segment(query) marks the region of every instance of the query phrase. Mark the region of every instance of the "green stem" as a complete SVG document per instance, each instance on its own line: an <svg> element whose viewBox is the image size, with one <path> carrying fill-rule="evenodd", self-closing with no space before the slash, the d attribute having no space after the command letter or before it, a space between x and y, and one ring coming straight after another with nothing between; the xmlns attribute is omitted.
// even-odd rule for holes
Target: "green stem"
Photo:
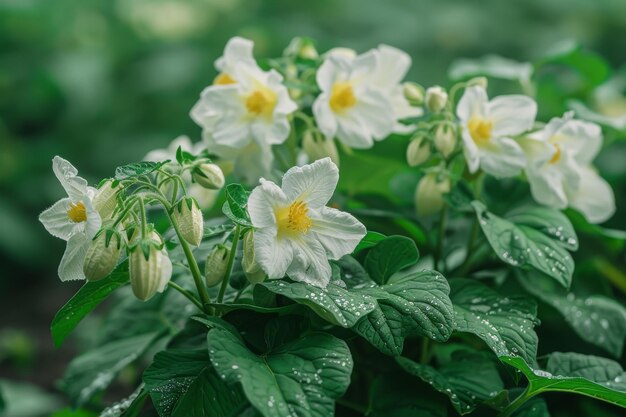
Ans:
<svg viewBox="0 0 626 417"><path fill-rule="evenodd" d="M438 234L436 246L434 254L434 268L439 270L439 263L441 258L443 247L443 242L445 237L445 233L448 211L448 206L449 205L445 204L440 214L440 219L438 227ZM445 267L445 261L444 264Z"/></svg>
<svg viewBox="0 0 626 417"><path fill-rule="evenodd" d="M204 312L204 309L201 302L193 295L193 293L183 288L174 282L169 280L168 285L179 292L183 295L188 299L202 311Z"/></svg>
<svg viewBox="0 0 626 417"><path fill-rule="evenodd" d="M228 260L227 266L226 273L222 281L217 300L217 304L222 303L225 293L227 287L229 282L230 276L232 272L233 266L239 240L241 226L238 224L236 224Z"/></svg>
<svg viewBox="0 0 626 417"><path fill-rule="evenodd" d="M531 398L539 393L539 391L532 391L531 386L532 385L528 385L524 392L505 408L499 415L499 417L509 417L514 414L517 410Z"/></svg>
<svg viewBox="0 0 626 417"><path fill-rule="evenodd" d="M427 364L430 360L430 339L426 337L423 337L422 342L420 357L420 363L423 364Z"/></svg>
<svg viewBox="0 0 626 417"><path fill-rule="evenodd" d="M144 239L147 235L147 226L146 215L145 206L143 198L139 198L140 211L141 225L141 229L142 233L141 235Z"/></svg>
<svg viewBox="0 0 626 417"><path fill-rule="evenodd" d="M469 238L466 247L466 255L463 264L459 268L459 276L464 277L470 270L472 261L472 257L476 239L477 239L480 227L478 221L475 217L471 229Z"/></svg>

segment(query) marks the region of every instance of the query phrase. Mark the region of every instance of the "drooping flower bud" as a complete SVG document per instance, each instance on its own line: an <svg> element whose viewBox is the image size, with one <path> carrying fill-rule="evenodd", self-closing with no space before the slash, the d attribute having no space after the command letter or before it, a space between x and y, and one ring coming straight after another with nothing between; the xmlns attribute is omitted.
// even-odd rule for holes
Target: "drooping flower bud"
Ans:
<svg viewBox="0 0 626 417"><path fill-rule="evenodd" d="M87 280L92 281L97 281L109 275L115 267L119 258L122 246L122 240L120 234L116 230L104 228L91 243L87 250L83 266L83 271Z"/></svg>
<svg viewBox="0 0 626 417"><path fill-rule="evenodd" d="M306 131L303 137L302 147L311 162L328 157L339 167L339 156L338 151L333 139L320 138L316 138L312 132Z"/></svg>
<svg viewBox="0 0 626 417"><path fill-rule="evenodd" d="M438 113L443 110L446 104L448 99L448 95L446 91L442 87L438 86L429 87L426 91L425 100L426 109L433 113Z"/></svg>
<svg viewBox="0 0 626 417"><path fill-rule="evenodd" d="M412 139L408 146L406 155L409 166L414 167L419 165L425 162L429 158L431 154L430 145L424 136L417 136L416 138Z"/></svg>
<svg viewBox="0 0 626 417"><path fill-rule="evenodd" d="M202 240L203 234L203 215L198 203L193 197L183 197L173 209L172 216L179 226L180 232L183 238L189 243L195 246L199 246Z"/></svg>
<svg viewBox="0 0 626 417"><path fill-rule="evenodd" d="M224 175L220 167L215 164L211 163L207 160L199 161L194 167L192 171L192 177L195 182L208 189L219 189L223 187L225 182Z"/></svg>
<svg viewBox="0 0 626 417"><path fill-rule="evenodd" d="M117 205L117 194L121 187L118 183L108 178L97 191L92 202L93 206L100 215L103 220L111 217Z"/></svg>
<svg viewBox="0 0 626 417"><path fill-rule="evenodd" d="M415 201L416 211L418 216L426 216L434 214L442 210L445 204L444 195L450 191L450 181L448 177L440 178L439 174L435 172L425 174L420 180L417 186L415 194Z"/></svg>
<svg viewBox="0 0 626 417"><path fill-rule="evenodd" d="M154 230L148 237L139 239L130 249L129 262L129 272L131 285L134 295L142 301L146 301L153 297L157 292L163 292L172 275L172 264L164 247L162 239Z"/></svg>
<svg viewBox="0 0 626 417"><path fill-rule="evenodd" d="M256 260L256 257L254 247L254 238L253 231L251 230L245 234L243 241L243 253L242 266L245 274L248 280L251 284L259 283L264 281L266 274Z"/></svg>
<svg viewBox="0 0 626 417"><path fill-rule="evenodd" d="M422 105L424 102L424 90L422 86L416 83L412 82L404 82L403 85L403 92L404 96L409 103L410 104L417 107Z"/></svg>
<svg viewBox="0 0 626 417"><path fill-rule="evenodd" d="M437 128L435 132L435 136L434 143L437 150L446 158L453 152L456 146L457 142L455 131L453 128L445 124L440 124Z"/></svg>
<svg viewBox="0 0 626 417"><path fill-rule="evenodd" d="M205 266L205 277L207 286L210 287L218 285L222 282L226 274L228 265L229 251L225 246L219 244L214 246L207 258Z"/></svg>

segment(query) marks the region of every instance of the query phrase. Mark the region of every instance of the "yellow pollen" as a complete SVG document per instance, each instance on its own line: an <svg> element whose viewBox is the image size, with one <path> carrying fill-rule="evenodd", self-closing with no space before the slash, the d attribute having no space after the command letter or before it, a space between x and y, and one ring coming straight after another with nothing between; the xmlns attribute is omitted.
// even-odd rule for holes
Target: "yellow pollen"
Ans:
<svg viewBox="0 0 626 417"><path fill-rule="evenodd" d="M86 209L82 202L78 202L76 203L70 203L70 207L67 212L68 217L72 222L77 223L83 222L87 220Z"/></svg>
<svg viewBox="0 0 626 417"><path fill-rule="evenodd" d="M357 100L354 94L352 86L349 82L338 82L333 85L331 92L330 104L331 109L336 113L340 113L352 107L356 104Z"/></svg>
<svg viewBox="0 0 626 417"><path fill-rule="evenodd" d="M277 210L275 214L276 216L279 233L297 233L304 234L311 228L312 222L308 215L308 208L305 202L299 201L295 201L289 206Z"/></svg>
<svg viewBox="0 0 626 417"><path fill-rule="evenodd" d="M245 102L246 107L249 113L256 116L263 116L271 119L272 114L277 102L277 95L273 91L266 88L262 88L254 91L247 98Z"/></svg>
<svg viewBox="0 0 626 417"><path fill-rule="evenodd" d="M491 121L476 117L472 117L468 123L468 128L470 135L476 144L481 145L485 144L489 141L491 137L493 124Z"/></svg>
<svg viewBox="0 0 626 417"><path fill-rule="evenodd" d="M549 162L550 164L554 164L558 162L560 160L561 156L561 150L559 146L555 144L552 145L555 147L555 152Z"/></svg>
<svg viewBox="0 0 626 417"><path fill-rule="evenodd" d="M213 85L224 85L235 84L236 82L232 77L225 73L221 73L213 80Z"/></svg>

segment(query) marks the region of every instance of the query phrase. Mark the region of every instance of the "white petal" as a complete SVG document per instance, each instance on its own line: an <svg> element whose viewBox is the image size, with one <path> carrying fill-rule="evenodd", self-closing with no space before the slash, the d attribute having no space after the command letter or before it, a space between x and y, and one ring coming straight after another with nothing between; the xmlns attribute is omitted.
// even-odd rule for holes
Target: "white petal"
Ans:
<svg viewBox="0 0 626 417"><path fill-rule="evenodd" d="M522 148L527 158L527 171L536 170L540 169L551 160L556 152L556 148L551 144L538 138L542 137L542 134L533 136L528 136L521 138L518 142Z"/></svg>
<svg viewBox="0 0 626 417"><path fill-rule="evenodd" d="M530 186L533 197L538 203L559 209L563 209L567 207L568 203L567 197L564 190L562 174L553 167L547 167L540 172L532 171L527 173Z"/></svg>
<svg viewBox="0 0 626 417"><path fill-rule="evenodd" d="M345 59L332 55L326 58L318 70L316 76L316 81L322 92L330 92L335 82L339 81L343 81L347 80L349 64Z"/></svg>
<svg viewBox="0 0 626 417"><path fill-rule="evenodd" d="M571 153L578 162L582 165L589 165L595 158L601 149L603 140L601 128L597 124L576 120L570 120L562 126L558 133L563 152Z"/></svg>
<svg viewBox="0 0 626 417"><path fill-rule="evenodd" d="M378 55L377 66L375 71L372 75L372 80L378 87L390 89L403 80L407 73L411 65L411 59L409 55L400 49L383 44L378 47L376 51Z"/></svg>
<svg viewBox="0 0 626 417"><path fill-rule="evenodd" d="M326 93L322 93L317 98L314 103L312 108L315 119L320 130L327 138L334 138L337 132L338 124L336 117L329 105L330 96Z"/></svg>
<svg viewBox="0 0 626 417"><path fill-rule="evenodd" d="M590 167L585 167L580 169L580 177L581 179L578 190L574 191L567 190L570 200L570 206L580 211L590 223L601 223L609 219L616 212L615 199L613 191L609 184Z"/></svg>
<svg viewBox="0 0 626 417"><path fill-rule="evenodd" d="M358 99L357 103L351 111L354 115L359 120L361 125L365 126L374 138L380 140L385 138L394 130L396 119L394 112L392 103L383 95L376 91L369 91L365 94L361 95Z"/></svg>
<svg viewBox="0 0 626 417"><path fill-rule="evenodd" d="M248 199L248 210L252 223L255 228L276 228L275 209L289 205L287 198L281 189L273 182L261 179L261 184L253 190Z"/></svg>
<svg viewBox="0 0 626 417"><path fill-rule="evenodd" d="M217 70L231 75L237 65L250 64L257 65L253 57L253 42L247 39L240 37L232 37L227 43L225 47L223 56L218 59L215 64Z"/></svg>
<svg viewBox="0 0 626 417"><path fill-rule="evenodd" d="M91 240L95 235L101 227L102 221L100 214L98 212L93 206L92 202L88 198L84 198L83 201L85 208L87 219L85 223L84 230L87 239Z"/></svg>
<svg viewBox="0 0 626 417"><path fill-rule="evenodd" d="M283 178L282 189L290 202L299 200L305 202L309 207L314 209L322 207L326 205L332 196L338 183L339 175L338 169L331 159L327 157L301 167L293 167L286 172Z"/></svg>
<svg viewBox="0 0 626 417"><path fill-rule="evenodd" d="M506 177L510 177L519 174L526 164L526 158L522 149L518 143L512 139L508 138L492 138L488 145L479 147L478 149L480 156L480 166L485 172L499 178Z"/></svg>
<svg viewBox="0 0 626 417"><path fill-rule="evenodd" d="M307 283L322 288L326 287L330 279L332 272L325 250L321 243L316 240L311 236L306 236L303 238L292 241L294 253L293 254L293 260L287 270L287 275L293 280Z"/></svg>
<svg viewBox="0 0 626 417"><path fill-rule="evenodd" d="M87 250L91 242L84 234L75 234L68 240L65 252L58 269L58 274L61 281L80 280L85 279L83 268L84 261Z"/></svg>
<svg viewBox="0 0 626 417"><path fill-rule="evenodd" d="M369 81L370 76L376 69L378 62L378 55L375 50L371 50L359 55L351 62L351 66L350 79L355 81L356 83Z"/></svg>
<svg viewBox="0 0 626 417"><path fill-rule="evenodd" d="M338 259L347 254L351 253L357 245L366 234L366 230L365 226L349 213L343 212L333 208L323 207L312 216L313 224L311 230L319 241L324 247L330 259Z"/></svg>
<svg viewBox="0 0 626 417"><path fill-rule="evenodd" d="M290 264L292 263L293 257L293 249L291 243L288 239L277 239L276 234L276 230L271 228L263 228L255 231L254 238L254 247L256 259L267 274L269 278L278 279L284 277Z"/></svg>
<svg viewBox="0 0 626 417"><path fill-rule="evenodd" d="M476 144L471 137L469 132L466 127L463 127L462 133L463 149L464 154L467 164L470 173L474 173L478 171L480 164L480 155Z"/></svg>
<svg viewBox="0 0 626 417"><path fill-rule="evenodd" d="M373 147L374 139L372 133L368 129L366 125L352 112L351 113L347 113L337 118L337 132L336 136L338 140L349 147L357 149L365 149Z"/></svg>
<svg viewBox="0 0 626 417"><path fill-rule="evenodd" d="M84 224L80 223L75 223L70 220L67 213L70 207L71 200L68 197L57 202L52 206L40 214L39 220L50 234L56 237L67 241L72 236L77 233L82 233L84 229Z"/></svg>
<svg viewBox="0 0 626 417"><path fill-rule="evenodd" d="M282 115L277 115L271 122L263 118L258 118L252 121L250 128L253 137L259 144L268 145L281 144L286 140L290 132L291 126L286 116Z"/></svg>
<svg viewBox="0 0 626 417"><path fill-rule="evenodd" d="M73 201L78 201L85 195L87 187L87 181L77 175L78 171L70 162L56 155L53 159L53 171L68 195Z"/></svg>
<svg viewBox="0 0 626 417"><path fill-rule="evenodd" d="M529 97L521 95L506 95L497 97L490 101L487 106L488 110L488 117L493 123L492 135L495 137L514 136L525 132L531 129L534 123L537 111L537 106L535 101Z"/></svg>
<svg viewBox="0 0 626 417"><path fill-rule="evenodd" d="M190 116L193 121L201 127L205 129L212 129L219 115L216 111L209 106L207 104L201 97L193 107L190 112Z"/></svg>
<svg viewBox="0 0 626 417"><path fill-rule="evenodd" d="M475 86L467 88L458 103L456 111L459 118L463 121L467 121L474 115L484 117L486 114L486 108L488 100L488 97L485 89L479 86Z"/></svg>

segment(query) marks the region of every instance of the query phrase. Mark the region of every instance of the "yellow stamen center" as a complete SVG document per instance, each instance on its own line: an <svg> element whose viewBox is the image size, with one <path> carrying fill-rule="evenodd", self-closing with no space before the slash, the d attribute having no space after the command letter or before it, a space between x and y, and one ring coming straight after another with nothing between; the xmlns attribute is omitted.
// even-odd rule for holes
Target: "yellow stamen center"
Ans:
<svg viewBox="0 0 626 417"><path fill-rule="evenodd" d="M235 84L236 82L232 77L225 73L221 73L213 80L213 85L224 85Z"/></svg>
<svg viewBox="0 0 626 417"><path fill-rule="evenodd" d="M331 109L335 112L340 113L352 107L356 104L357 100L354 94L352 86L349 82L338 82L333 85L331 92L330 103Z"/></svg>
<svg viewBox="0 0 626 417"><path fill-rule="evenodd" d="M67 212L68 217L72 222L77 223L83 222L87 220L86 209L82 202L78 202L76 203L70 203L70 207Z"/></svg>
<svg viewBox="0 0 626 417"><path fill-rule="evenodd" d="M553 144L553 145L555 148L555 152L549 162L550 164L554 164L558 162L561 158L561 147L560 149L559 145Z"/></svg>
<svg viewBox="0 0 626 417"><path fill-rule="evenodd" d="M472 117L468 123L468 128L470 135L476 144L481 145L485 144L489 141L491 137L493 124L491 121L487 120L477 117Z"/></svg>
<svg viewBox="0 0 626 417"><path fill-rule="evenodd" d="M311 228L312 222L308 215L308 208L305 202L299 201L295 201L290 206L279 209L275 211L279 233L285 233L290 234L297 233L304 234Z"/></svg>
<svg viewBox="0 0 626 417"><path fill-rule="evenodd" d="M245 104L249 113L256 116L262 116L270 118L272 115L277 102L277 97L276 93L269 89L265 88L261 88L251 93L246 99Z"/></svg>

